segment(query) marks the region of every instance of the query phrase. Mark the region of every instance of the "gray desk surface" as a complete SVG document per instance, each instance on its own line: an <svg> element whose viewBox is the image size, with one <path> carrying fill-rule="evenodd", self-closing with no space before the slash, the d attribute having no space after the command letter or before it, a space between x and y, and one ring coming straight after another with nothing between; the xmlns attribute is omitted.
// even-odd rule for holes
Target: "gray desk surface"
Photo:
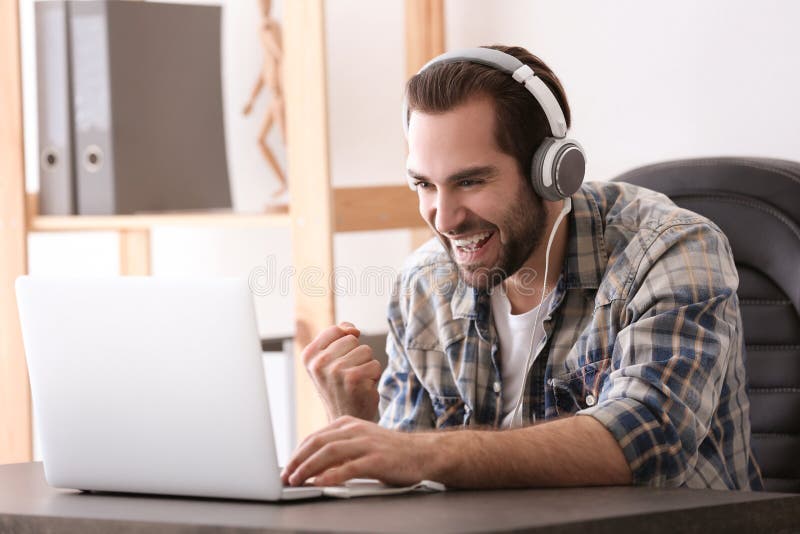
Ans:
<svg viewBox="0 0 800 534"><path fill-rule="evenodd" d="M346 501L318 500L285 504L127 495L87 494L50 488L44 481L41 463L0 465L0 532L130 533L149 532L167 533L338 532L555 532L559 533L692 532L800 532L800 495L702 490L619 487L500 491L455 491L438 494L363 498Z"/></svg>

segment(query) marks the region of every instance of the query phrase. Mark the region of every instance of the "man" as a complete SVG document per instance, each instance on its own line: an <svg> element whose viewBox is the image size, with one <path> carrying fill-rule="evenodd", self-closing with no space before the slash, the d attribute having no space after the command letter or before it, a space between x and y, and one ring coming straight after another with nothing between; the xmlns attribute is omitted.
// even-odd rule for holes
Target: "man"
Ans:
<svg viewBox="0 0 800 534"><path fill-rule="evenodd" d="M388 366L382 374L368 347L358 344L359 330L347 322L324 330L304 351L303 358L328 410L332 424L304 440L282 474L293 486L313 477L318 485L336 484L353 477L372 477L400 485L431 478L452 487L473 488L636 484L761 490L762 482L750 449L749 405L745 390L741 320L736 292L738 279L727 239L711 221L675 206L663 195L624 184L576 181L567 193L551 194L562 177L542 177L542 147L563 140L571 117L561 83L543 62L522 48L493 47L525 65L504 69L481 60L435 61L410 80L407 87L408 175L418 193L420 212L437 237L416 251L403 268L389 307ZM551 97L542 96L526 66L546 85Z"/></svg>

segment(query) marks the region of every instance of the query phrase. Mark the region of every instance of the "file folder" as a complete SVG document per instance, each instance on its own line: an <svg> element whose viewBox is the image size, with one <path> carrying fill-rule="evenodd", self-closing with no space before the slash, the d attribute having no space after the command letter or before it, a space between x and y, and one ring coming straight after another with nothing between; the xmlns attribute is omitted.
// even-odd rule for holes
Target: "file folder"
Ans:
<svg viewBox="0 0 800 534"><path fill-rule="evenodd" d="M70 215L75 213L75 196L72 163L72 133L68 36L66 4L60 1L35 2L35 19L37 58L39 173L39 213L47 215Z"/></svg>
<svg viewBox="0 0 800 534"><path fill-rule="evenodd" d="M158 3L152 2L87 0L67 2L74 142L73 149L78 213L89 215L228 208L231 204L225 149L222 103L220 34L221 10L220 6Z"/></svg>

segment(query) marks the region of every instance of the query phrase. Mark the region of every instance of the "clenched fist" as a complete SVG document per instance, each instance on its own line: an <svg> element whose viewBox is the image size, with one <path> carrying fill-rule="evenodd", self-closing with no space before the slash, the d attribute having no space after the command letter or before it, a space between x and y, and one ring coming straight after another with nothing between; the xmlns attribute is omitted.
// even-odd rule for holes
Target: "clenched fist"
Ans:
<svg viewBox="0 0 800 534"><path fill-rule="evenodd" d="M380 363L374 358L371 347L359 343L360 331L352 324L347 322L324 329L302 352L303 362L321 397L328 413L329 422L343 415L348 415L371 421L377 419L379 396L377 390L377 385L381 372Z"/></svg>

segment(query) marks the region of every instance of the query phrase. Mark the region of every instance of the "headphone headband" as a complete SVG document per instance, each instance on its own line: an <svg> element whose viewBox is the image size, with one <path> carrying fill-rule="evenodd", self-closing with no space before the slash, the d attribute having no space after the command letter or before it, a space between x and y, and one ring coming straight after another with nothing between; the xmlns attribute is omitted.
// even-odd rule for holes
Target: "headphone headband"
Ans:
<svg viewBox="0 0 800 534"><path fill-rule="evenodd" d="M443 54L430 61L420 69L420 73L434 65L442 63L469 62L481 64L509 74L515 81L524 85L527 91L534 96L542 109L549 124L551 135L543 140L532 157L530 177L534 191L542 198L549 201L556 201L568 198L579 189L584 178L586 163L585 155L581 146L576 140L566 138L567 126L564 113L555 96L548 86L533 72L532 68L511 55L501 51L489 48L469 48ZM404 132L408 137L408 102L406 97L403 101L403 120Z"/></svg>
<svg viewBox="0 0 800 534"><path fill-rule="evenodd" d="M529 92L534 96L544 112L549 124L552 136L558 138L565 138L567 131L566 121L562 110L556 98L550 89L540 78L536 76L532 69L511 55L495 49L478 47L463 49L445 53L429 61L417 73L421 73L433 65L443 63L470 62L481 64L510 74L514 80L524 85ZM408 132L408 103L404 98L403 113L403 122L406 136Z"/></svg>

